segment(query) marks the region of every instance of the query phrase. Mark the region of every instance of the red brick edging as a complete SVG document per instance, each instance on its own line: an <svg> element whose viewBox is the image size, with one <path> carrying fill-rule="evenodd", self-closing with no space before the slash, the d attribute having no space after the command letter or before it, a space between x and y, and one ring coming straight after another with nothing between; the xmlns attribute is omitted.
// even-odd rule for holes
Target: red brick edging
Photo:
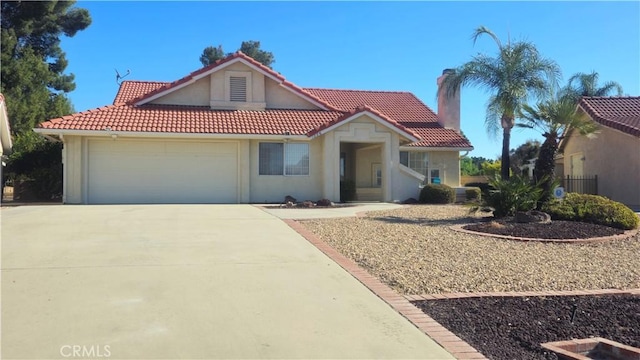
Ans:
<svg viewBox="0 0 640 360"><path fill-rule="evenodd" d="M631 238L640 232L640 229L626 231L622 234L607 236L582 239L555 239L533 238L516 237L512 236L495 234L475 231L464 229L463 227L467 225L471 225L471 223L467 224L453 225L449 227L452 230L469 234L511 240L529 242L527 241L535 242L558 243L574 243L578 244L593 243L598 243Z"/></svg>
<svg viewBox="0 0 640 360"><path fill-rule="evenodd" d="M475 359L488 359L474 348L441 325L410 302L406 297L399 294L360 267L353 261L341 254L308 230L301 224L295 220L283 219L284 222L349 273L390 306L455 357L460 360Z"/></svg>
<svg viewBox="0 0 640 360"><path fill-rule="evenodd" d="M449 293L433 294L411 295L403 295L409 301L437 300L446 299L476 298L485 297L497 297L548 296L571 296L594 295L640 295L640 288L636 289L629 289L625 290L615 289L574 290L550 291L535 291L513 292L487 292L465 293Z"/></svg>

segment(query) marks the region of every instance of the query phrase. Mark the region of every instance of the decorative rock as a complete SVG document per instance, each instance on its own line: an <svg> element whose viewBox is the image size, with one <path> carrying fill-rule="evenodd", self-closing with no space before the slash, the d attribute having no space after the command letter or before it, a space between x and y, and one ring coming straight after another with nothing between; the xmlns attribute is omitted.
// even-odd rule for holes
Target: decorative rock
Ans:
<svg viewBox="0 0 640 360"><path fill-rule="evenodd" d="M306 200L300 204L302 205L300 206L307 208L311 208L315 206L315 205L312 201L308 200Z"/></svg>
<svg viewBox="0 0 640 360"><path fill-rule="evenodd" d="M330 200L326 199L321 199L316 202L317 206L329 207L332 206L332 202Z"/></svg>
<svg viewBox="0 0 640 360"><path fill-rule="evenodd" d="M516 212L514 220L519 223L550 223L551 219L550 215L540 211L533 210L526 212Z"/></svg>

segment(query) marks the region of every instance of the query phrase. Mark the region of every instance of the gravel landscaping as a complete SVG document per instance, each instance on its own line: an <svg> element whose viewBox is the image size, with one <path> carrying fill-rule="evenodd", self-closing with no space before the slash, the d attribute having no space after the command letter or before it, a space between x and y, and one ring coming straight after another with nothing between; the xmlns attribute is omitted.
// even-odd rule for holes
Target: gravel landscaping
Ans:
<svg viewBox="0 0 640 360"><path fill-rule="evenodd" d="M520 359L524 360L545 359L557 359L556 355L541 347L541 343L599 336L633 347L640 347L640 296L626 295L615 295L611 296L576 296L489 298L471 298L414 302L423 311L475 348L489 359Z"/></svg>
<svg viewBox="0 0 640 360"><path fill-rule="evenodd" d="M466 207L454 205L414 205L395 210L371 212L364 217L301 221L302 224L341 253L355 261L369 272L402 294L431 294L453 292L477 292L567 290L614 288L622 289L640 288L640 267L637 262L640 251L640 237L636 235L628 239L594 244L579 244L524 242L500 239L457 232L448 228L452 225L472 222Z"/></svg>

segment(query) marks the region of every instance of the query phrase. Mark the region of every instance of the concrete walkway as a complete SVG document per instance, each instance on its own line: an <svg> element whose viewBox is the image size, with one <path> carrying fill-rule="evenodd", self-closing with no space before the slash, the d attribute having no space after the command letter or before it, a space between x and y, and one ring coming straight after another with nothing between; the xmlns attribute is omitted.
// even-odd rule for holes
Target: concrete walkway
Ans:
<svg viewBox="0 0 640 360"><path fill-rule="evenodd" d="M303 208L277 208L273 205L269 205L265 206L261 205L256 205L268 213L273 215L282 219L291 219L295 220L328 218L345 217L352 217L357 216L357 213L381 210L390 210L402 207L404 205L388 203L350 203L350 206L327 208L313 208L309 209Z"/></svg>
<svg viewBox="0 0 640 360"><path fill-rule="evenodd" d="M61 359L66 358L154 359L303 359L356 359L368 358L407 359L450 359L454 358L279 219L255 207L247 205L199 205L69 206L30 206L2 209L1 332L1 358Z"/></svg>

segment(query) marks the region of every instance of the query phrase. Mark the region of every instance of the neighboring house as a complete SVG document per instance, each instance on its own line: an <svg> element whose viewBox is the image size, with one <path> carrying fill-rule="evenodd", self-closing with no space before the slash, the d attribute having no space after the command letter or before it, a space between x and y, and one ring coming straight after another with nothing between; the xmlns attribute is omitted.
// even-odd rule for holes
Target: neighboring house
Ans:
<svg viewBox="0 0 640 360"><path fill-rule="evenodd" d="M597 176L597 193L616 201L621 202L635 209L640 211L640 97L583 97L578 105L578 111L584 112L594 121L600 125L597 135L590 138L580 135L576 132L571 133L560 143L560 151L562 155L559 162L563 168L563 176L573 178Z"/></svg>
<svg viewBox="0 0 640 360"><path fill-rule="evenodd" d="M12 147L12 141L10 131L10 127L4 95L0 94L0 192L4 192L4 179L3 172L7 162L5 162L7 155L11 153Z"/></svg>
<svg viewBox="0 0 640 360"><path fill-rule="evenodd" d="M0 93L0 156L2 159L2 166L4 166L4 160L6 155L11 153L12 145L12 141L10 131L10 125L8 117L6 105L4 96Z"/></svg>
<svg viewBox="0 0 640 360"><path fill-rule="evenodd" d="M459 151L471 151L472 145L460 134L459 97L439 100L439 117L411 93L300 88L276 72L240 52L238 52L171 83L132 81L123 82L112 105L43 122L35 131L41 134L60 138L63 142L64 184L63 202L68 203L245 203L281 202L287 194L301 200L316 200L324 198L339 202L341 180L351 180L356 184L358 200L400 201L417 196L422 182L438 182L459 187Z"/></svg>

